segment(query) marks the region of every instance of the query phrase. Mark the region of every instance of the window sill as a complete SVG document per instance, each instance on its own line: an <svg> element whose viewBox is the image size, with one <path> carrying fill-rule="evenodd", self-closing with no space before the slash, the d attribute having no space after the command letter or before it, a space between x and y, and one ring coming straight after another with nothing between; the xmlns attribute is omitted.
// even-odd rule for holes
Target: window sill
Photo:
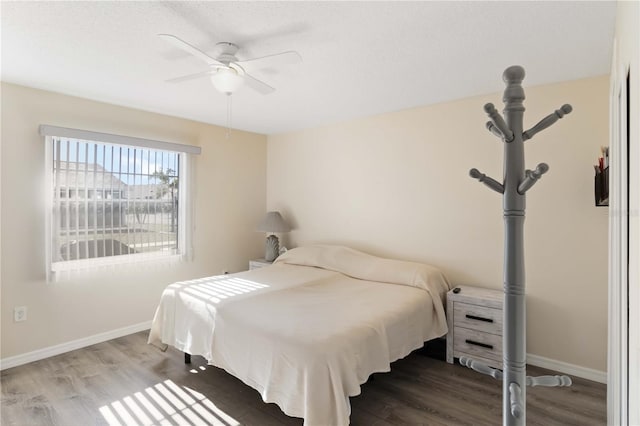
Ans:
<svg viewBox="0 0 640 426"><path fill-rule="evenodd" d="M65 261L59 262L55 262L51 264L51 273L60 272L86 270L107 266L136 264L142 262L166 260L168 261L181 260L184 255L173 252L164 252L142 253L118 256L113 256L101 258Z"/></svg>

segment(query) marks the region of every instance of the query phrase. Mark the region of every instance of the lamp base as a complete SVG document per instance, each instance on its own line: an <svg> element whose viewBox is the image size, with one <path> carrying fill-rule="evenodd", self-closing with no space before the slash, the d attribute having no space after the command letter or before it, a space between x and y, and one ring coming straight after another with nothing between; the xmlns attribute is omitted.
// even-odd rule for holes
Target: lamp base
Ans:
<svg viewBox="0 0 640 426"><path fill-rule="evenodd" d="M278 237L274 235L267 236L265 247L265 260L271 262L272 262L278 257L279 253L279 242Z"/></svg>

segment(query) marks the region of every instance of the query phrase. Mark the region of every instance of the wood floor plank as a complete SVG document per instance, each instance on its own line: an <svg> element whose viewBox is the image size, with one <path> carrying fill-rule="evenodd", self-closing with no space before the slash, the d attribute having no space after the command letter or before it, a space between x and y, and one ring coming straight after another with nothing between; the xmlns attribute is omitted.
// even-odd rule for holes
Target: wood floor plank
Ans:
<svg viewBox="0 0 640 426"><path fill-rule="evenodd" d="M165 352L146 344L148 332L141 332L22 366L2 371L0 375L1 397L0 404L0 424L5 425L59 425L63 426L133 424L237 425L302 425L302 419L285 416L276 404L265 404L257 392L223 370L208 365L202 357L192 357L192 364L184 364L182 353L170 348ZM502 408L501 383L471 370L425 356L423 351L417 351L394 363L391 372L374 374L361 388L361 394L352 398L351 424L356 426L423 425L437 426L462 425L501 425ZM527 392L527 424L531 426L576 425L593 426L606 425L606 385L574 378L574 386L567 388L529 388ZM555 374L539 368L527 367L530 375Z"/></svg>

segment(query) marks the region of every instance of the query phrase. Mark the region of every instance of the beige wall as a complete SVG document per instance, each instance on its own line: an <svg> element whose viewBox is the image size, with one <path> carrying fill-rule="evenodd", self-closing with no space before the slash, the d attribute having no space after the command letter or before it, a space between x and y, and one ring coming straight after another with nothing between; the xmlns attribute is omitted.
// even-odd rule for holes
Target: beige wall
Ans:
<svg viewBox="0 0 640 426"><path fill-rule="evenodd" d="M264 135L233 131L229 140L225 138L225 129L195 122L3 83L2 88L2 135L1 251L1 359L151 320L162 289L173 281L246 269L250 258L260 257L263 250L263 235L253 231L265 209L266 139ZM96 273L82 279L46 284L45 277L44 244L44 141L37 133L40 123L202 146L202 155L195 160L195 210L194 261L189 263L147 263L141 266L119 268L106 274ZM28 321L13 323L13 307L28 306Z"/></svg>
<svg viewBox="0 0 640 426"><path fill-rule="evenodd" d="M501 93L448 103L406 110L293 133L268 137L267 208L280 210L296 227L287 237L292 247L314 242L342 243L379 255L427 262L442 268L454 284L467 284L500 289L502 285L503 226L500 196L469 177L468 170L474 167L500 180L502 172L502 143L483 128L487 119L481 106L492 101L501 109ZM526 143L526 165L531 168L543 160L550 165L550 171L528 194L527 219L525 223L528 311L528 353L600 371L606 371L607 326L607 208L594 208L593 167L601 146L608 144L608 76L526 89L526 129L565 103L573 104L573 113Z"/></svg>

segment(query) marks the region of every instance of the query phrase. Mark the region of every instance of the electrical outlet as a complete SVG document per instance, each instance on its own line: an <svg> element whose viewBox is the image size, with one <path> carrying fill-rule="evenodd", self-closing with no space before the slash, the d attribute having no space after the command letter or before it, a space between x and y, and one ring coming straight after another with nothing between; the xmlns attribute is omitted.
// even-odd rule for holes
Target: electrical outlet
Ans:
<svg viewBox="0 0 640 426"><path fill-rule="evenodd" d="M17 322L26 321L27 319L27 307L25 306L21 306L17 307L14 307L14 321Z"/></svg>

